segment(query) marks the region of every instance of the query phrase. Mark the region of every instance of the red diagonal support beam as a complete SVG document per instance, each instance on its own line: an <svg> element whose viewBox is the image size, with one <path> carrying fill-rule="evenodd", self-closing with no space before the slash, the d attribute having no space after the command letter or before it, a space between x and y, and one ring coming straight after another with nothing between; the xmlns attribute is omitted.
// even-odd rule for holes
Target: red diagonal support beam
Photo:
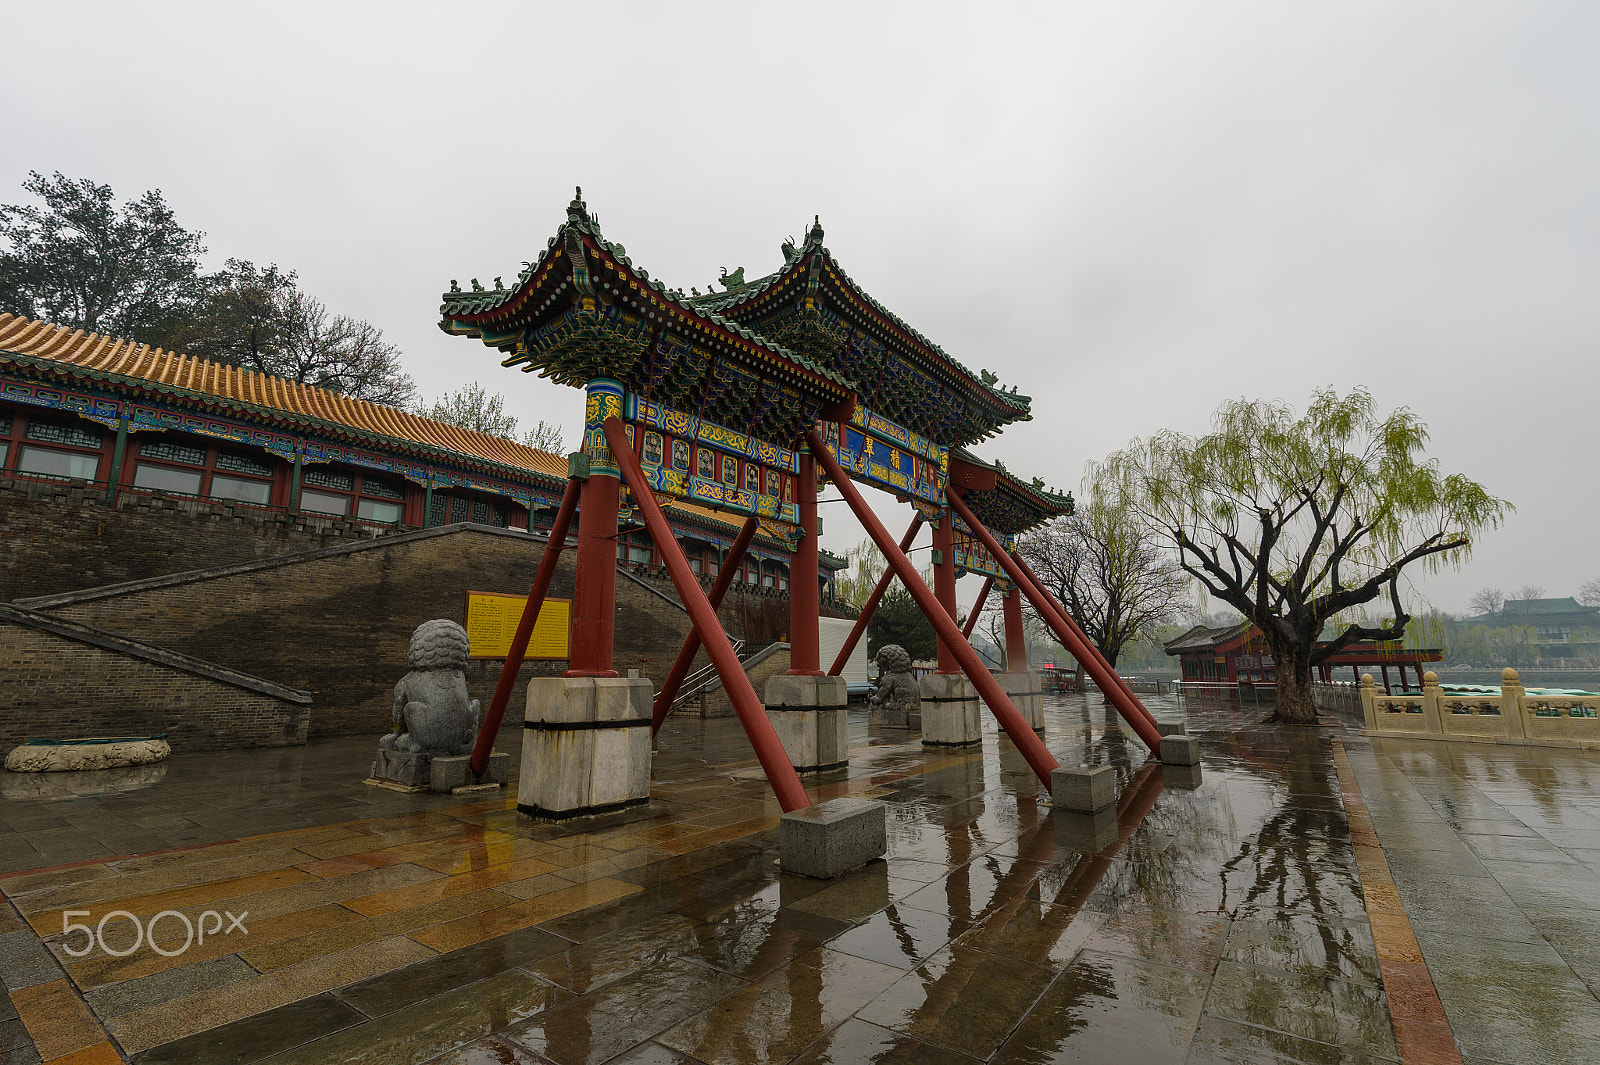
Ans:
<svg viewBox="0 0 1600 1065"><path fill-rule="evenodd" d="M1153 719L1116 673L1070 619L1032 578L1023 565L1004 550L990 531L975 517L965 502L953 491L946 494L951 505L1038 610L1040 615L1087 671L1143 742L1153 751L1159 751L1160 735Z"/></svg>
<svg viewBox="0 0 1600 1065"><path fill-rule="evenodd" d="M852 653L864 634L882 598L895 577L895 568L886 565L884 570L851 630L829 671L828 676L839 676ZM908 551L923 523L923 518L917 514L899 543L899 550L903 553Z"/></svg>
<svg viewBox="0 0 1600 1065"><path fill-rule="evenodd" d="M652 734L657 732L668 715L695 656L702 644L698 631L691 629L666 679L653 707ZM719 607L734 578L759 525L759 518L753 514L744 523L732 544L709 594L708 601L714 611Z"/></svg>
<svg viewBox="0 0 1600 1065"><path fill-rule="evenodd" d="M962 635L960 629L918 574L907 556L896 548L889 535L814 428L807 432L808 443L830 479L835 482L856 515L940 637L944 639L962 669L1020 752L1046 788L1050 788L1050 775L1058 764Z"/></svg>
<svg viewBox="0 0 1600 1065"><path fill-rule="evenodd" d="M963 637L970 641L970 637L994 584L993 576L986 578L975 601L962 632Z"/></svg>
<svg viewBox="0 0 1600 1065"><path fill-rule="evenodd" d="M630 446L621 421L613 416L603 422L605 438L625 481L629 485L680 598L686 606L784 813L810 807L811 803L753 687L702 588L696 580Z"/></svg>
<svg viewBox="0 0 1600 1065"><path fill-rule="evenodd" d="M481 775L487 766L489 756L544 601L557 567L581 490L581 481L569 480L553 524L521 617L499 677L490 705L481 725L470 763L474 773Z"/></svg>

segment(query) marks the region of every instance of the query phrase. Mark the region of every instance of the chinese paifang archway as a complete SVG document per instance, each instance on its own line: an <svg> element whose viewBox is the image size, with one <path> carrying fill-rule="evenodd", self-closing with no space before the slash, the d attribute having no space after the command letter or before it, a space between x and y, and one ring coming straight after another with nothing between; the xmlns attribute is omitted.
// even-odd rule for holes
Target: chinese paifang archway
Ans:
<svg viewBox="0 0 1600 1065"><path fill-rule="evenodd" d="M938 677L967 681L990 710L1047 789L1057 764L1009 694L976 654L956 621L955 583L959 571L981 574L1004 595L1008 669L1026 671L1019 597L1026 597L1148 747L1159 748L1159 734L1151 716L1012 549L1018 533L1071 509L1072 499L1023 481L965 449L1030 416L1030 398L1002 388L988 371L978 378L863 292L838 266L814 224L802 245L784 242L782 268L753 282L724 273L724 290L686 295L654 280L601 232L579 191L543 254L509 285L463 291L453 282L443 304L441 328L497 348L504 363L588 392L582 450L571 457L568 487L475 750L473 768L481 774L575 511L579 514L571 655L565 679L594 678L587 709L577 708L571 684L553 694L550 710L528 725L552 733L661 724L689 662L703 643L785 813L810 805L797 772L842 764L844 686L838 675L850 646L827 673L819 660L817 581L796 579L791 586L791 665L784 690L805 689L779 705L809 707L781 737L766 712L774 700L758 698L714 612L739 559L758 527L790 544L795 574L817 572L817 492L822 475L837 486L890 565L850 638L853 647L890 579L899 577L938 635ZM617 515L625 504L638 508L695 626L676 665L645 714L636 691L612 669ZM677 499L747 516L739 538L710 593L701 588L661 511ZM567 816L616 808L648 799L648 764L642 789L578 785L560 802L519 793L519 810L538 816ZM892 493L915 510L911 527L898 545L862 499L856 481ZM933 527L934 588L926 586L905 553L923 522ZM836 737L816 723L836 710Z"/></svg>

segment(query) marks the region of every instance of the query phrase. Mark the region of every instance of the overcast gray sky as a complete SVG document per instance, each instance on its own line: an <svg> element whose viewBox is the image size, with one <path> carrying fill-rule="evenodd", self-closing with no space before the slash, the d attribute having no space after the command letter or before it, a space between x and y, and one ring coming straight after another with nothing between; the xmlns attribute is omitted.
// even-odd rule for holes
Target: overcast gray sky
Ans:
<svg viewBox="0 0 1600 1065"><path fill-rule="evenodd" d="M1368 385L1383 408L1408 404L1432 428L1431 455L1518 506L1505 529L1484 536L1465 571L1418 578L1418 590L1441 609L1462 610L1477 587L1539 584L1558 596L1599 575L1593 461L1600 307L1600 5L1580 2L1117 3L879 4L9 4L0 85L0 202L19 202L29 169L97 179L125 198L160 187L183 225L206 231L214 266L233 256L289 266L330 307L380 324L429 399L475 378L506 394L519 417L560 421L573 441L582 416L579 394L500 367L488 348L437 331L439 296L451 279L509 277L544 247L577 183L605 229L652 276L687 289L743 264L753 278L781 264L779 244L819 213L837 259L865 289L974 370L985 366L1035 398L1036 417L980 449L1015 470L1076 491L1085 462L1163 428L1202 433L1219 402L1239 395L1304 403L1314 387ZM839 505L827 507L826 545L840 551L861 535ZM885 504L897 535L909 516Z"/></svg>

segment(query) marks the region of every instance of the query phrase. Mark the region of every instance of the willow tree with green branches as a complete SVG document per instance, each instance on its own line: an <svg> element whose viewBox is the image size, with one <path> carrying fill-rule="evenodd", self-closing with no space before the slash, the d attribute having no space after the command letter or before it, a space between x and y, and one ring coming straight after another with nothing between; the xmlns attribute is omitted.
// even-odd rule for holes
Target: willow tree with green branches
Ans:
<svg viewBox="0 0 1600 1065"><path fill-rule="evenodd" d="M1310 687L1313 668L1357 640L1400 640L1410 619L1399 585L1407 567L1459 567L1469 555L1474 534L1498 526L1513 507L1463 475L1441 473L1437 461L1423 456L1428 430L1407 407L1380 416L1367 389L1358 388L1343 396L1332 388L1315 392L1303 417L1282 402L1228 401L1214 414L1214 432L1197 438L1170 431L1137 440L1088 469L1091 497L1138 514L1152 536L1175 552L1181 567L1199 582L1209 596L1227 603L1260 629L1275 658L1278 721L1315 723ZM1386 596L1393 616L1378 624L1346 620L1360 607ZM1336 637L1319 646L1318 639L1328 621L1338 621Z"/></svg>

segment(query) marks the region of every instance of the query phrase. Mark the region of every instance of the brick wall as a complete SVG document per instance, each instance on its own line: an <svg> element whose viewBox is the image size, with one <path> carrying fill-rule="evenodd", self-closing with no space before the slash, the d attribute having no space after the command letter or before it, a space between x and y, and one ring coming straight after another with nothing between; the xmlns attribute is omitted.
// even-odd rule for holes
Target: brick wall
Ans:
<svg viewBox="0 0 1600 1065"><path fill-rule="evenodd" d="M173 749L192 750L296 745L305 742L310 707L172 665L101 647L0 616L0 749L6 750L30 737L77 738L92 736L168 733Z"/></svg>
<svg viewBox="0 0 1600 1065"><path fill-rule="evenodd" d="M81 482L48 481L0 475L0 602L46 595L368 539L392 532L385 527L154 493L120 491L114 506L104 501L104 488Z"/></svg>
<svg viewBox="0 0 1600 1065"><path fill-rule="evenodd" d="M524 533L471 525L457 525L253 562L28 601L23 605L195 656L313 694L310 735L385 731L390 727L393 687L405 672L409 635L420 622L441 616L464 624L467 590L526 594L543 551L543 541ZM660 682L689 629L687 615L675 601L653 587L619 573L614 663L619 671L640 667ZM487 706L499 673L499 660L474 660L467 673L469 693ZM571 598L575 550L566 550L550 592L556 598ZM563 660L525 663L517 689L519 700L531 675L557 675L567 667ZM522 708L515 700L507 715L514 721Z"/></svg>

